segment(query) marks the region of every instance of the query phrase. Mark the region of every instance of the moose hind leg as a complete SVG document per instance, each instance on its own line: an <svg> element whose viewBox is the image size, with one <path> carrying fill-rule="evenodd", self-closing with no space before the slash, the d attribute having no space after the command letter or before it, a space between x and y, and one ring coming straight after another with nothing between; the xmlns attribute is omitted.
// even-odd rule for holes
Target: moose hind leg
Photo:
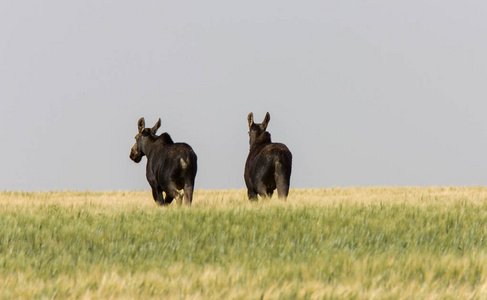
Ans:
<svg viewBox="0 0 487 300"><path fill-rule="evenodd" d="M173 198L171 199L176 199L176 203L179 205L183 204L182 203L182 198L180 193L178 189L177 188L175 183L171 182L168 186L168 188L166 192L166 196L169 197Z"/></svg>
<svg viewBox="0 0 487 300"><path fill-rule="evenodd" d="M172 203L172 202L174 198L167 195L166 196L164 202L163 206L164 205L166 205L166 206Z"/></svg>
<svg viewBox="0 0 487 300"><path fill-rule="evenodd" d="M257 187L257 192L261 197L265 198L269 197L268 192L268 187L262 182L260 182Z"/></svg>
<svg viewBox="0 0 487 300"><path fill-rule="evenodd" d="M195 173L191 175L193 176L187 176L185 180L184 179L183 196L183 200L185 205L190 206L192 203L194 189L195 177L196 173Z"/></svg>
<svg viewBox="0 0 487 300"><path fill-rule="evenodd" d="M277 189L278 193L278 197L282 199L286 199L288 197L289 189L289 184L287 182L283 182L279 184L278 185Z"/></svg>
<svg viewBox="0 0 487 300"><path fill-rule="evenodd" d="M248 188L248 191L247 192L249 200L254 201L256 201L258 198L257 194L252 188Z"/></svg>
<svg viewBox="0 0 487 300"><path fill-rule="evenodd" d="M276 181L278 197L282 199L286 199L288 196L289 192L289 188L290 184L289 183L289 179L282 175L277 175Z"/></svg>
<svg viewBox="0 0 487 300"><path fill-rule="evenodd" d="M277 188L278 196L278 197L282 199L286 199L288 197L290 184L290 170L285 170L281 164L276 164L276 170L275 179Z"/></svg>
<svg viewBox="0 0 487 300"><path fill-rule="evenodd" d="M185 184L184 189L183 201L185 205L189 206L192 204L193 192L193 188L194 190L193 184L189 183L190 184Z"/></svg>

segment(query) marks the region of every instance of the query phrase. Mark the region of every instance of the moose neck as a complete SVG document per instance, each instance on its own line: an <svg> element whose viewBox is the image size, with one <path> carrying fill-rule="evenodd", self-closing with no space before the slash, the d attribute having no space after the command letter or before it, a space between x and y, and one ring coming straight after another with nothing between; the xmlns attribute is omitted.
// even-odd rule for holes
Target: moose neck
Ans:
<svg viewBox="0 0 487 300"><path fill-rule="evenodd" d="M271 136L269 132L263 132L250 146L251 151L253 148L268 144L272 143L271 142Z"/></svg>
<svg viewBox="0 0 487 300"><path fill-rule="evenodd" d="M155 141L157 139L153 138L155 137L149 136L143 145L142 149L141 149L144 154L145 154L148 158L151 152L154 147Z"/></svg>
<svg viewBox="0 0 487 300"><path fill-rule="evenodd" d="M161 149L159 148L165 146L174 144L173 140L172 139L168 133L164 133L159 136L151 136L145 146L144 153L148 156L149 156L151 151L155 148Z"/></svg>
<svg viewBox="0 0 487 300"><path fill-rule="evenodd" d="M157 142L159 142L164 145L167 145L174 144L173 140L167 132L166 132L162 134L157 138Z"/></svg>

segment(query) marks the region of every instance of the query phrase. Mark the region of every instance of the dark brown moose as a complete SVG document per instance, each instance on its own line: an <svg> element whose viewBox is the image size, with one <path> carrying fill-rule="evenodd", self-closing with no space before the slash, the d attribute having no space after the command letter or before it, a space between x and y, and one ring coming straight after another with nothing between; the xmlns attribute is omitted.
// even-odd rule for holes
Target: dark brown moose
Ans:
<svg viewBox="0 0 487 300"><path fill-rule="evenodd" d="M289 192L291 171L292 167L292 154L285 144L278 143L272 143L270 133L266 131L270 118L268 111L262 124L254 123L252 111L248 116L249 133L250 141L250 151L246 162L244 175L245 181L248 191L248 196L250 200L257 200L257 195L264 197L271 197L276 187L279 198L287 198Z"/></svg>
<svg viewBox="0 0 487 300"><path fill-rule="evenodd" d="M138 122L138 133L135 137L136 142L132 148L130 153L130 157L134 162L139 163L143 156L147 156L146 177L152 189L153 198L158 205L169 205L175 199L178 204L182 203L183 197L185 205L191 205L192 201L195 178L197 171L197 157L192 148L187 143L174 143L169 134L165 132L159 136L155 135L161 124L161 119L151 128L145 128L145 121L142 117ZM182 197L179 190L184 189L184 196ZM166 194L164 199L163 192Z"/></svg>

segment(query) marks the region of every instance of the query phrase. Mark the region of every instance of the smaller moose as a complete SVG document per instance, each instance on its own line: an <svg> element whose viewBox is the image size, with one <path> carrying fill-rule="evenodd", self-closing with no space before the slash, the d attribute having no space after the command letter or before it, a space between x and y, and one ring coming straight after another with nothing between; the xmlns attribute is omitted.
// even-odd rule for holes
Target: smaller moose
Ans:
<svg viewBox="0 0 487 300"><path fill-rule="evenodd" d="M285 144L277 143L271 143L271 134L265 131L270 120L270 114L267 112L263 122L259 124L254 123L252 111L248 116L249 133L250 141L250 151L246 162L244 176L245 181L248 191L248 196L250 200L257 200L257 195L264 197L271 197L277 187L278 197L286 199L288 195L289 191L292 162L292 154Z"/></svg>
<svg viewBox="0 0 487 300"><path fill-rule="evenodd" d="M145 127L145 122L144 118L140 118L138 122L138 133L135 137L136 141L130 152L130 157L134 162L139 163L143 156L147 156L146 177L152 189L153 198L158 205L169 205L175 199L178 204L182 204L182 197L179 190L184 189L184 201L185 205L191 205L192 201L195 178L197 171L197 157L192 148L187 143L174 143L169 134L164 133L159 136L155 135L161 124L161 119L150 129ZM165 192L165 199L162 193Z"/></svg>

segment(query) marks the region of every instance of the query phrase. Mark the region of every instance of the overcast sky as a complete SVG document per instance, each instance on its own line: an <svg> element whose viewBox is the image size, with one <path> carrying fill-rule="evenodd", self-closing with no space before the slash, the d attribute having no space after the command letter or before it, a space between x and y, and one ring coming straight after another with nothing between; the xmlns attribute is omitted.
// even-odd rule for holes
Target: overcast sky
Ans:
<svg viewBox="0 0 487 300"><path fill-rule="evenodd" d="M0 190L117 190L150 189L145 177L145 159L137 165L128 157L137 129L137 120L144 116L149 127L162 118L161 132L168 132L174 140L188 142L198 155L197 189L244 188L243 171L248 149L247 116L252 110L256 121L261 122L267 110L272 117L268 128L274 141L286 143L293 153L292 187L443 185L487 185L487 1L282 1L231 1L225 0L191 1L63 1L6 0L0 3Z"/></svg>

